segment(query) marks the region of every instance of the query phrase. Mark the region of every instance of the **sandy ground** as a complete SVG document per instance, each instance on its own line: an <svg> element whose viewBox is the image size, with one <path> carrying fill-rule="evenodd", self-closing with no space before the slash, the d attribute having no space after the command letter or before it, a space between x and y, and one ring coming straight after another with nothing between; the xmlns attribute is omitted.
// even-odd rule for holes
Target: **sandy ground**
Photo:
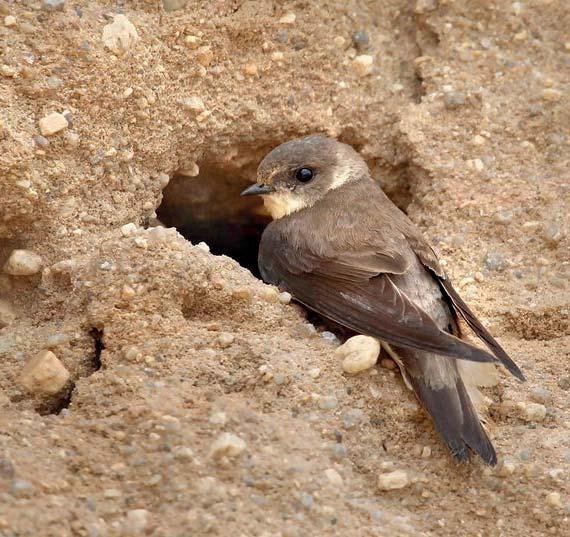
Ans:
<svg viewBox="0 0 570 537"><path fill-rule="evenodd" d="M570 513L569 209L570 159L570 9L566 0L488 1L451 0L314 2L227 1L193 2L167 13L160 2L65 1L54 8L34 0L0 3L0 267L17 248L32 251L42 259L29 275L0 275L0 536L264 536L569 535ZM218 220L251 209L234 196L249 179L263 154L282 141L313 132L325 132L354 145L370 163L377 178L438 249L460 291L522 367L528 379L524 385L502 374L500 385L488 390L487 425L502 460L496 469L453 462L397 373L385 367L347 377L333 356L337 342L307 321L306 314L229 257L212 255L171 230L149 227L169 179L181 170L199 176L185 180L187 203L211 208ZM52 351L71 376L59 393L49 395L22 385L23 365L46 348ZM387 493L377 488L378 475L397 470L407 474L407 486ZM54 112L64 114L63 128L51 135L39 121ZM372 71L364 75L352 61L358 55L373 56ZM127 32L120 43L114 43L111 23Z"/></svg>

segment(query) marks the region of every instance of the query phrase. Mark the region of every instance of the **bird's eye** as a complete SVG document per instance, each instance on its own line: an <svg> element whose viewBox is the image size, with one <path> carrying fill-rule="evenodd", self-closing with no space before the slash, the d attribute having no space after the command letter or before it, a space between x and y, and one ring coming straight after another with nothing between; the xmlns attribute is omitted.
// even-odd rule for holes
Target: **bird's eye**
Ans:
<svg viewBox="0 0 570 537"><path fill-rule="evenodd" d="M296 179L299 181L304 183L310 181L314 176L314 171L310 168L306 167L302 167L297 170L296 175Z"/></svg>

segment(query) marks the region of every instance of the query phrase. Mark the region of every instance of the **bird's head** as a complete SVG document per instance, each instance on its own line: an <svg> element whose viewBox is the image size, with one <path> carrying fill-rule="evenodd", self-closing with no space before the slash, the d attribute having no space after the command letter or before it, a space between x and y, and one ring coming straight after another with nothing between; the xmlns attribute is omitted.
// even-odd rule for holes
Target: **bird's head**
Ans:
<svg viewBox="0 0 570 537"><path fill-rule="evenodd" d="M257 183L243 191L241 195L262 195L266 207L274 220L302 209L312 206L331 190L339 187L349 181L357 179L368 174L368 168L361 156L351 147L335 140L321 135L312 135L307 137L290 141L275 148L262 160L257 171Z"/></svg>

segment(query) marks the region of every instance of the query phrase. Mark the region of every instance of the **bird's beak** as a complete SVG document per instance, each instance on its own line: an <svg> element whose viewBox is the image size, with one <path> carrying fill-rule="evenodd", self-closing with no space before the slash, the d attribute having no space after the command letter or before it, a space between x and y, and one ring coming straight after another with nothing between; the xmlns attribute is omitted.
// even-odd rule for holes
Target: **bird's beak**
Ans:
<svg viewBox="0 0 570 537"><path fill-rule="evenodd" d="M247 188L242 192L241 191L241 196L258 195L268 194L274 192L275 192L275 188L271 185L257 183Z"/></svg>

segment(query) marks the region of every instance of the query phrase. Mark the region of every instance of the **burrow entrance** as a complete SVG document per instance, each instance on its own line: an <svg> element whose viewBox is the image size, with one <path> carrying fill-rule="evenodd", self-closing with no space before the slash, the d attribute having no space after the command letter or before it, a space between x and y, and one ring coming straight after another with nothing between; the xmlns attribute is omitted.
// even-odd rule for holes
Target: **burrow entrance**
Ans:
<svg viewBox="0 0 570 537"><path fill-rule="evenodd" d="M174 173L168 185L163 191L163 199L157 211L158 220L167 227L175 227L183 236L194 244L202 241L209 245L212 254L230 256L258 277L257 255L262 232L270 220L259 197L241 197L240 193L255 180L255 168L250 166L238 171L223 168L211 162L200 163L198 176L190 176L184 171ZM412 199L410 187L411 182L408 165L388 166L370 162L369 164L374 176L379 176L379 180L386 193L404 212Z"/></svg>

